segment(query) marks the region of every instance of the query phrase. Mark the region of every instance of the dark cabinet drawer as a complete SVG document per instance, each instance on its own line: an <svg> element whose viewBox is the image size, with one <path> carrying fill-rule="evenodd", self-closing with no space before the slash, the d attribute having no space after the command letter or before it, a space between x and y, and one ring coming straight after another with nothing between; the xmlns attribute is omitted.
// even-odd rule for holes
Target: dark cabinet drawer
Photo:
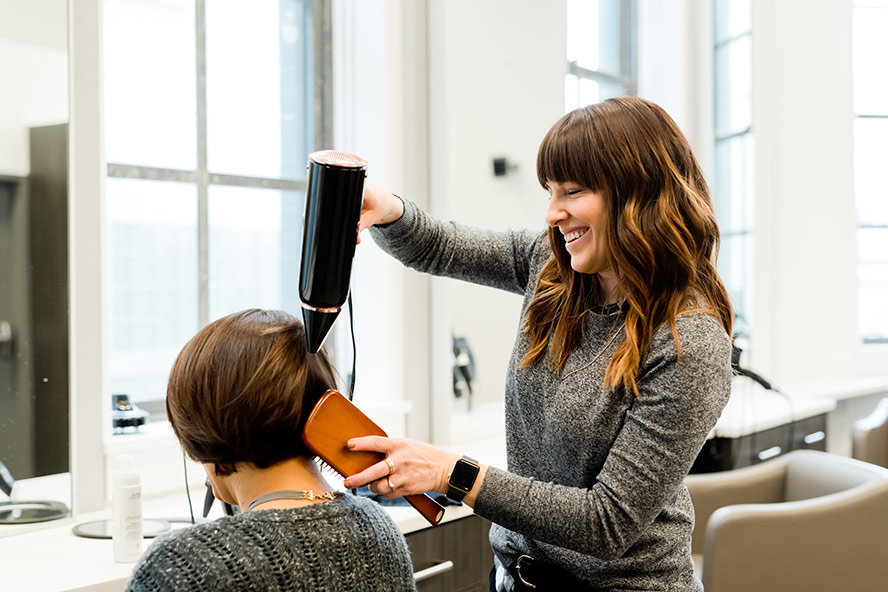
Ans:
<svg viewBox="0 0 888 592"><path fill-rule="evenodd" d="M739 439L739 447L735 468L756 464L788 452L792 447L792 436L790 425L787 424L752 434Z"/></svg>
<svg viewBox="0 0 888 592"><path fill-rule="evenodd" d="M809 449L821 451L826 451L826 414L817 416L798 421L793 424L793 431L794 449Z"/></svg>
<svg viewBox="0 0 888 592"><path fill-rule="evenodd" d="M785 453L791 450L800 449L826 450L826 415L822 414L751 434L738 438L728 438L718 437L710 439L705 443L692 468L690 473L701 473L728 470L757 464Z"/></svg>
<svg viewBox="0 0 888 592"><path fill-rule="evenodd" d="M484 591L488 589L488 576L493 560L493 555L488 538L490 522L475 515L466 517L434 527L408 534L406 539L411 552L415 573L431 574L417 583L419 592L457 592Z"/></svg>

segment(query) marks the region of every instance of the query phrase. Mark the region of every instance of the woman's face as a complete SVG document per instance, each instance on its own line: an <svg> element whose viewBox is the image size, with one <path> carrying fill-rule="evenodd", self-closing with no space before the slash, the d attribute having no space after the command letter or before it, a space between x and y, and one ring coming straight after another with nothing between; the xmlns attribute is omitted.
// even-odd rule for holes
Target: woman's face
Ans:
<svg viewBox="0 0 888 592"><path fill-rule="evenodd" d="M559 183L550 180L547 184L550 195L550 201L546 217L547 224L560 230L565 240L565 246L571 258L571 268L582 273L611 275L610 254L606 244L605 231L607 221L605 204L603 194L586 189L574 182Z"/></svg>

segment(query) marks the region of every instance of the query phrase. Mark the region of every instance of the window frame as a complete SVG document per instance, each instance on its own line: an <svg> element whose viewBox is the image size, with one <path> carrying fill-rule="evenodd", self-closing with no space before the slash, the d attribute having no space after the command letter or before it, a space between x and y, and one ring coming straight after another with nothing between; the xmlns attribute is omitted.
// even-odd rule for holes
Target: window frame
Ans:
<svg viewBox="0 0 888 592"><path fill-rule="evenodd" d="M638 20L637 14L637 0L618 0L619 4L619 72L615 74L600 69L592 69L581 66L576 60L568 60L566 78L572 76L576 78L578 89L582 80L587 80L610 85L617 85L622 91L621 95L636 96L638 92L637 41ZM576 100L573 104L579 107L580 98L578 90ZM605 94L600 100L613 96L620 96ZM597 32L600 37L601 25ZM567 105L567 96L564 103Z"/></svg>
<svg viewBox="0 0 888 592"><path fill-rule="evenodd" d="M857 318L857 333L860 346L866 350L873 350L880 351L888 347L888 335L868 335L859 314ZM858 234L856 263L858 271L857 284L857 301L859 307L861 294L861 281L859 271L861 266L865 261L860 254L860 230L881 230L888 231L888 223L870 223L862 222L859 213L856 221ZM853 124L856 136L857 123L863 120L879 120L888 122L888 107L884 113L866 112L860 112L855 108ZM852 27L854 23L854 15L859 9L874 10L881 10L888 15L888 5L882 4L874 4L859 0L854 0L852 7ZM859 203L860 197L859 188L855 186L855 203ZM852 46L852 60L856 62L856 57ZM855 155L855 169L859 165ZM857 89L852 85L853 92L856 94ZM888 263L885 259L883 263Z"/></svg>
<svg viewBox="0 0 888 592"><path fill-rule="evenodd" d="M713 106L712 117L713 138L712 143L714 159L713 166L714 183L712 188L714 205L719 203L719 184L717 180L726 172L731 179L738 173L732 167L727 171L722 170L718 156L721 147L734 142L746 140L751 143L751 154L746 166L755 167L755 158L753 96L749 96L749 120L746 125L733 129L729 126L719 129L719 116L722 109L729 109L732 97L729 91L726 97L719 92L717 69L719 51L725 51L731 46L749 39L750 48L748 59L750 74L750 84L752 84L754 61L754 40L751 14L748 28L719 39L717 22L718 16L717 4L729 2L733 0L712 0L712 102ZM727 242L735 242L740 249L744 251L742 269L738 271L719 265L725 271L719 273L725 278L732 272L739 273L745 278L744 285L743 307L734 302L735 314L741 326L739 331L735 329L736 334L745 350L749 347L754 319L753 303L754 297L755 232L754 227L755 187L755 170L749 177L748 193L743 195L744 203L738 208L749 213L742 228L728 227L724 220L719 219L722 254L726 253L724 247ZM726 260L720 255L719 264ZM721 219L720 212L716 210L717 217Z"/></svg>
<svg viewBox="0 0 888 592"><path fill-rule="evenodd" d="M210 302L209 193L212 186L276 190L304 194L307 188L307 180L300 180L217 173L211 171L208 165L207 84L207 41L206 0L195 0L196 81L196 139L197 155L196 168L192 170L106 162L106 178L130 179L191 184L197 190L197 251L198 257L197 276L198 312L197 316L198 328L205 326L210 320ZM312 70L305 79L313 85L313 150L330 147L333 136L333 111L332 0L309 0L312 20ZM165 420L165 398L139 402L140 407L151 413L152 419Z"/></svg>

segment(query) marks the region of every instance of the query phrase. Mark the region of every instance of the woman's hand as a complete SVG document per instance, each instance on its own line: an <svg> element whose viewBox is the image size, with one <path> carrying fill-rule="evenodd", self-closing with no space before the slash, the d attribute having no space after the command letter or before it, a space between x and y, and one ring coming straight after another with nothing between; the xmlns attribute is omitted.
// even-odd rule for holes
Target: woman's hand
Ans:
<svg viewBox="0 0 888 592"><path fill-rule="evenodd" d="M361 231L376 224L385 224L393 222L400 218L404 212L404 206L402 201L387 190L377 185L365 181L364 185L362 210L358 226L358 245L361 241L360 236Z"/></svg>
<svg viewBox="0 0 888 592"><path fill-rule="evenodd" d="M348 449L357 451L366 450L384 453L388 459L379 462L359 473L348 477L343 484L347 488L355 488L369 484L372 492L390 498L433 491L447 494L449 474L460 455L444 451L416 440L375 436L366 436L349 440Z"/></svg>

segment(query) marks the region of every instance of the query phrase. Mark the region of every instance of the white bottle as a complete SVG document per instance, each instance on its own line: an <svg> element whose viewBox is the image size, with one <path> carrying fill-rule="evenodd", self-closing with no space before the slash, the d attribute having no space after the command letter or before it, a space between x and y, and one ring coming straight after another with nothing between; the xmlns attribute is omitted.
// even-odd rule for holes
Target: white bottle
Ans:
<svg viewBox="0 0 888 592"><path fill-rule="evenodd" d="M112 497L113 501L113 531L112 535L114 554L114 560L119 563L132 563L138 560L142 551L142 507L140 475L135 468L132 456L128 455L118 455L115 460Z"/></svg>

